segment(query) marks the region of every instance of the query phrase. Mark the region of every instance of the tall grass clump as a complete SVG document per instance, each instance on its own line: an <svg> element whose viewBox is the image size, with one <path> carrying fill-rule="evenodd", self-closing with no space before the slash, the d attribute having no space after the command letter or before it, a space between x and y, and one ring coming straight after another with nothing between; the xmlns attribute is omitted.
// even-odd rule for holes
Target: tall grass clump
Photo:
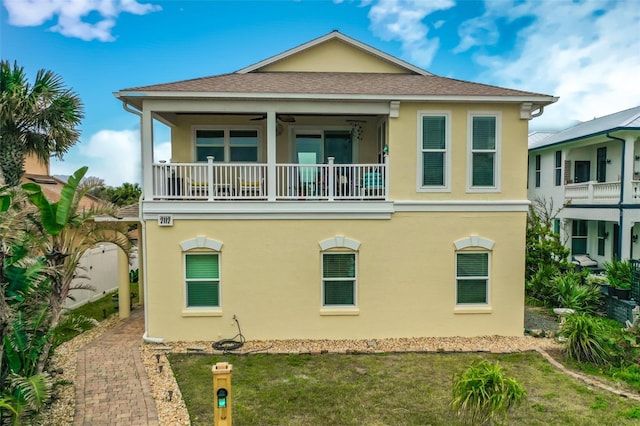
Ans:
<svg viewBox="0 0 640 426"><path fill-rule="evenodd" d="M599 365L609 364L611 360L611 354L608 349L607 341L608 335L606 328L600 319L586 314L578 313L567 317L560 334L567 339L567 355L571 358L579 362L588 362Z"/></svg>
<svg viewBox="0 0 640 426"><path fill-rule="evenodd" d="M580 273L572 271L565 272L567 273L557 275L552 278L553 298L557 307L570 308L580 312L591 313L595 313L600 305L600 286L588 280L583 280L584 276ZM586 281L585 285L582 281Z"/></svg>
<svg viewBox="0 0 640 426"><path fill-rule="evenodd" d="M499 365L485 361L481 361L470 367L455 377L453 388L453 393L451 405L458 415L472 424L484 424L498 420L507 418L507 411L513 407L519 406L526 397L526 391L515 379L505 376Z"/></svg>

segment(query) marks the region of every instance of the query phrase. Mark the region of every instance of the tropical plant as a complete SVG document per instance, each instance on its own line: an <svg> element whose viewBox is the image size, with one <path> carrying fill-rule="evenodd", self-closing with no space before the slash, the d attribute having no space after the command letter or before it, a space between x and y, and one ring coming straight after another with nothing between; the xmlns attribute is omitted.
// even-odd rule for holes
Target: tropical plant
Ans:
<svg viewBox="0 0 640 426"><path fill-rule="evenodd" d="M552 279L560 273L557 265L553 264L541 264L532 276L525 283L526 294L529 301L533 304L551 305L550 301L553 299L554 293L554 288L552 284Z"/></svg>
<svg viewBox="0 0 640 426"><path fill-rule="evenodd" d="M590 283L585 280L584 274L573 271L569 271L565 273L557 275L551 281L553 289L553 306L573 309L579 311L589 313L594 313L599 309L601 296L599 285Z"/></svg>
<svg viewBox="0 0 640 426"><path fill-rule="evenodd" d="M628 260L621 261L616 259L612 259L611 262L605 262L603 265L608 280L611 286L621 289L630 289L633 277L632 266L630 261Z"/></svg>
<svg viewBox="0 0 640 426"><path fill-rule="evenodd" d="M521 404L526 397L526 391L515 379L505 376L498 363L491 363L483 360L457 375L454 381L451 405L458 415L474 424L483 424L498 419L506 419L508 410Z"/></svg>
<svg viewBox="0 0 640 426"><path fill-rule="evenodd" d="M65 86L60 76L48 70L39 70L33 83L29 83L23 67L18 66L17 61L11 66L9 61L3 60L0 64L0 153L0 170L4 175L5 182L10 186L17 186L24 172L23 166L26 155L31 153L48 164L51 154L60 158L79 140L79 132L76 128L83 117L83 106L79 96Z"/></svg>
<svg viewBox="0 0 640 426"><path fill-rule="evenodd" d="M39 248L46 258L48 266L57 272L50 276L51 285L47 295L47 302L51 315L50 329L55 329L58 325L63 306L71 291L76 288L91 288L88 283L74 284L75 275L81 258L85 252L101 242L112 242L128 253L132 245L127 235L127 225L111 221L95 221L99 217L115 215L114 208L110 205L101 205L88 208L79 208L80 201L92 187L81 184L88 167L82 167L69 177L61 192L60 199L56 202L50 202L44 195L39 184L27 183L22 186L29 199L37 209L39 214L31 216L32 225L28 232L39 242ZM50 338L42 351L38 366L38 372L42 372L52 343Z"/></svg>
<svg viewBox="0 0 640 426"><path fill-rule="evenodd" d="M566 320L561 329L561 335L567 339L567 355L571 358L579 362L589 362L595 364L608 364L611 360L612 354L608 351L607 334L606 329L600 319L583 313L577 313L572 315L567 316Z"/></svg>
<svg viewBox="0 0 640 426"><path fill-rule="evenodd" d="M543 265L554 265L559 269L569 268L572 265L566 260L570 252L560 241L560 234L553 232L553 222L560 210L554 210L553 201L542 198L538 198L533 201L529 209L529 213L527 219L526 242L526 281L530 280Z"/></svg>

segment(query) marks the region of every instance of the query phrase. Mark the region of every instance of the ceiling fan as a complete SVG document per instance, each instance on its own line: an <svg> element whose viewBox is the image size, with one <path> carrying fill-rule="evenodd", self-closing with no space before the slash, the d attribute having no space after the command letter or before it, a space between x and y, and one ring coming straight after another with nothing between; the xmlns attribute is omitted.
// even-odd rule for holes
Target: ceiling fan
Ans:
<svg viewBox="0 0 640 426"><path fill-rule="evenodd" d="M288 123L293 123L296 121L294 116L290 115L283 114L279 114L277 115L276 116L277 120ZM264 120L268 117L266 116L268 115L264 114L259 117L253 118L250 120L255 121Z"/></svg>

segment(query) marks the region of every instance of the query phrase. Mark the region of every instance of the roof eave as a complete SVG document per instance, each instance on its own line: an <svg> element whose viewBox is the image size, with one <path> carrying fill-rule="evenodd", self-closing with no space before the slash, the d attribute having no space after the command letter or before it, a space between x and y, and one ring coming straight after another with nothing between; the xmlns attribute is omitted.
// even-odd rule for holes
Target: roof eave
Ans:
<svg viewBox="0 0 640 426"><path fill-rule="evenodd" d="M210 98L223 99L236 99L241 100L254 99L313 100L352 100L361 101L365 100L378 101L394 100L399 101L440 101L463 102L531 102L537 105L548 105L557 101L558 97L539 95L502 95L498 96L484 95L417 95L395 94L356 94L308 93L260 93L238 92L195 92L169 91L127 92L114 92L115 97L122 100L141 99L145 98L152 99L206 99Z"/></svg>
<svg viewBox="0 0 640 426"><path fill-rule="evenodd" d="M609 129L600 131L585 135L543 145L533 148L529 148L530 151L535 151L540 149L544 149L555 146L559 145L578 141L608 134L609 133L623 131L640 131L640 127L617 127Z"/></svg>

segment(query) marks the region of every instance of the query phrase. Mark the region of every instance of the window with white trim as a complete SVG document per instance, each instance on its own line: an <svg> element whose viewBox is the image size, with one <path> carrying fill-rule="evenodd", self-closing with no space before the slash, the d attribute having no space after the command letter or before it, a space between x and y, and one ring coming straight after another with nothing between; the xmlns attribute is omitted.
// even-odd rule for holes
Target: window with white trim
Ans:
<svg viewBox="0 0 640 426"><path fill-rule="evenodd" d="M224 128L218 127L216 128L198 128L194 130L195 157L197 162L207 161L207 156L213 156L216 162L258 162L259 133L257 128Z"/></svg>
<svg viewBox="0 0 640 426"><path fill-rule="evenodd" d="M220 307L220 257L218 253L203 252L201 253L184 253L185 267L186 305L187 308L203 308Z"/></svg>
<svg viewBox="0 0 640 426"><path fill-rule="evenodd" d="M540 187L541 179L541 155L536 155L535 158L535 187Z"/></svg>
<svg viewBox="0 0 640 426"><path fill-rule="evenodd" d="M555 154L555 186L561 186L562 184L562 151L556 151Z"/></svg>
<svg viewBox="0 0 640 426"><path fill-rule="evenodd" d="M419 133L418 184L418 188L424 190L444 190L448 189L449 183L449 160L450 138L449 125L450 117L449 113L431 112L419 114Z"/></svg>
<svg viewBox="0 0 640 426"><path fill-rule="evenodd" d="M356 253L352 252L322 252L322 305L325 307L334 307L355 306L357 302L357 260Z"/></svg>
<svg viewBox="0 0 640 426"><path fill-rule="evenodd" d="M488 304L489 278L489 252L456 252L456 305L484 305Z"/></svg>
<svg viewBox="0 0 640 426"><path fill-rule="evenodd" d="M470 162L469 188L473 190L497 190L499 187L499 176L498 169L499 157L499 116L496 114L488 114L470 113L469 136L469 148Z"/></svg>

